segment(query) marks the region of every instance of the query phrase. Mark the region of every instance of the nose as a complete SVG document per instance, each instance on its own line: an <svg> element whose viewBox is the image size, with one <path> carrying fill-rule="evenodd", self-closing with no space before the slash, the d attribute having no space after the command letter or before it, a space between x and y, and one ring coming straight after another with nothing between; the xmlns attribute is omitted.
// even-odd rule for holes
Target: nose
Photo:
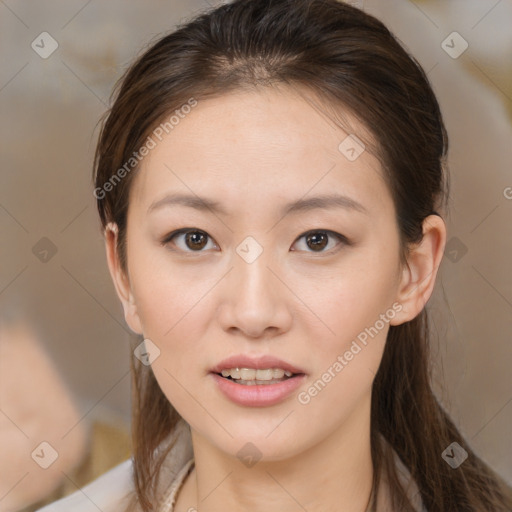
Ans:
<svg viewBox="0 0 512 512"><path fill-rule="evenodd" d="M218 320L221 326L226 332L241 333L249 338L263 338L277 335L288 330L292 323L291 304L292 294L286 286L277 266L270 252L263 251L258 258L251 262L245 260L237 254L234 254L233 268L225 277L221 294L222 300L218 310Z"/></svg>

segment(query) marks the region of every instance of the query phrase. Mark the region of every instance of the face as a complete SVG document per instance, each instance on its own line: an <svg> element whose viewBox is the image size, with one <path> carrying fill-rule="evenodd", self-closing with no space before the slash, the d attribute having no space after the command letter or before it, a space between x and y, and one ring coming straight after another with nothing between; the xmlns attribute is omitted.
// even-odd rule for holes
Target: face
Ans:
<svg viewBox="0 0 512 512"><path fill-rule="evenodd" d="M389 326L397 322L399 307L396 302L400 282L399 237L394 205L377 160L367 150L354 160L342 143L348 135L290 89L235 93L201 102L150 152L132 183L127 230L127 250L129 293L132 308L126 317L131 327L157 346L160 353L151 366L163 392L193 430L220 450L234 455L247 441L253 442L267 459L279 460L296 455L367 416L371 385L379 366ZM301 371L291 391L265 403L266 390L259 386L261 403L228 398L212 369L227 358L238 355L253 357L273 356ZM169 202L169 196L179 194L191 197L189 204ZM202 208L192 203L199 198L216 203ZM339 196L337 201L311 200L323 196ZM301 207L286 209L290 203L307 200ZM230 389L250 386L229 382Z"/></svg>

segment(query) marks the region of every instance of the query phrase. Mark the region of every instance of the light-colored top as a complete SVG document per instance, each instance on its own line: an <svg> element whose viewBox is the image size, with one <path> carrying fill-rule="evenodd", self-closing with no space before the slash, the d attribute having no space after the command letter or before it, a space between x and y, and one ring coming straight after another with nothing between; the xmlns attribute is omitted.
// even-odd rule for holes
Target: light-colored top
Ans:
<svg viewBox="0 0 512 512"><path fill-rule="evenodd" d="M74 493L50 504L35 512L99 512L124 512L134 492L132 459L130 459L118 465L95 480ZM174 505L179 491L184 481L194 466L194 460L191 440L190 427L184 420L180 420L173 434L177 439L175 444L167 456L161 467L159 480L157 486L158 505L155 509L159 512L174 512ZM417 488L408 471L398 456L394 453L396 465L401 483L417 512L427 512L423 505ZM383 478L377 494L377 512L393 512L389 505L387 489ZM173 438L169 437L157 450L165 449Z"/></svg>

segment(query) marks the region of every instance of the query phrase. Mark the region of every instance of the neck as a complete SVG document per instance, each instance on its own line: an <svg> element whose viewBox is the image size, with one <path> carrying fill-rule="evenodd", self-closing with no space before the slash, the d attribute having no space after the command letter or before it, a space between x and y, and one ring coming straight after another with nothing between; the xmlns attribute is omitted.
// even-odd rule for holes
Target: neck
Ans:
<svg viewBox="0 0 512 512"><path fill-rule="evenodd" d="M194 510L204 512L218 512L226 510L226 503L230 509L245 512L295 512L301 509L311 512L366 512L372 486L373 471L370 442L370 394L357 410L340 426L319 442L292 456L279 460L270 460L264 456L254 465L247 467L237 457L220 450L195 430L191 429L195 466L178 497L176 512Z"/></svg>

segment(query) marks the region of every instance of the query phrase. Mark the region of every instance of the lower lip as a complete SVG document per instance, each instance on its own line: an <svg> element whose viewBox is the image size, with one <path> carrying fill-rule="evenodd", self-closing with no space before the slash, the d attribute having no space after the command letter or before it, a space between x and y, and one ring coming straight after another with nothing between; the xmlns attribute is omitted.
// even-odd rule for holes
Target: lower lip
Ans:
<svg viewBox="0 0 512 512"><path fill-rule="evenodd" d="M212 373L214 379L221 392L232 401L243 406L259 407L270 406L279 403L295 391L301 384L305 378L305 374L300 374L275 384L249 385L238 384L232 380L222 377L218 374Z"/></svg>

